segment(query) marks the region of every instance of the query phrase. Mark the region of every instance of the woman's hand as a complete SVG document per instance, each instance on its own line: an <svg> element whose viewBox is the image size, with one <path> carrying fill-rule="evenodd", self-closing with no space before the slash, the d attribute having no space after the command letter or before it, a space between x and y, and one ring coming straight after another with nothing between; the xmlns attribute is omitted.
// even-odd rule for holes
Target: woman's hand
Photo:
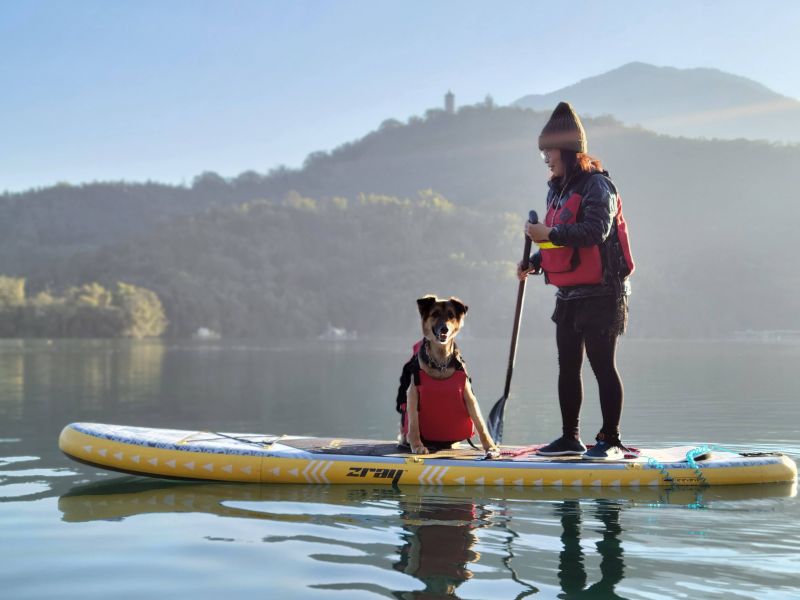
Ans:
<svg viewBox="0 0 800 600"><path fill-rule="evenodd" d="M529 274L533 273L537 273L537 269L529 260L529 264L527 269L523 271L522 266L522 262L517 263L517 270L516 274L519 281L523 281L527 278Z"/></svg>
<svg viewBox="0 0 800 600"><path fill-rule="evenodd" d="M527 222L525 228L525 233L529 238L535 242L549 241L549 234L552 228L540 223L534 223Z"/></svg>

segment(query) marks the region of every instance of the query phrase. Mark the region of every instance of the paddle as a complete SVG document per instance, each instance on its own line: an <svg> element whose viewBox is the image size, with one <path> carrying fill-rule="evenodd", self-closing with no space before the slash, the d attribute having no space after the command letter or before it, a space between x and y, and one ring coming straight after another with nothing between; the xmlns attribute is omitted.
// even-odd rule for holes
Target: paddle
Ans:
<svg viewBox="0 0 800 600"><path fill-rule="evenodd" d="M515 360L517 343L520 326L521 316L525 293L526 278L519 282L515 315L511 341L508 365L503 396L498 400L490 411L487 424L490 434L497 445L501 443L503 434L504 410L509 394L511 381ZM527 271L532 241L526 234L522 264L522 269ZM535 225L538 221L538 217L536 212L532 210L529 213L529 222Z"/></svg>

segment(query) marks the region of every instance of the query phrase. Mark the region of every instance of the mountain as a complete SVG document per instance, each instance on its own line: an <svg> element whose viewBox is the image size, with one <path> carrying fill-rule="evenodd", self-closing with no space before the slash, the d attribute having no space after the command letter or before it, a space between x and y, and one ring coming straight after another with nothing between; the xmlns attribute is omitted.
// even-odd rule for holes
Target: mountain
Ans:
<svg viewBox="0 0 800 600"><path fill-rule="evenodd" d="M800 143L800 101L776 93L753 80L708 68L680 69L634 62L600 75L584 79L575 84L546 94L525 96L514 102L514 106L550 111L561 100L569 100L581 115L611 115L627 124L638 125L660 133L676 136L734 139L739 138L767 140L777 142Z"/></svg>

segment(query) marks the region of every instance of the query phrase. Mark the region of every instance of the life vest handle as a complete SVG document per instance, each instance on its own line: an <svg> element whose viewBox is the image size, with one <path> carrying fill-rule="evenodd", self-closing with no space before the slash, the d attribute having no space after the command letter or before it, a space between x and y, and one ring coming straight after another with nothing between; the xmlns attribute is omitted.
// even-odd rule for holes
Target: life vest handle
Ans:
<svg viewBox="0 0 800 600"><path fill-rule="evenodd" d="M560 246L553 243L549 241L544 241L540 242L535 242L540 249L541 250L546 250L563 248L565 246Z"/></svg>

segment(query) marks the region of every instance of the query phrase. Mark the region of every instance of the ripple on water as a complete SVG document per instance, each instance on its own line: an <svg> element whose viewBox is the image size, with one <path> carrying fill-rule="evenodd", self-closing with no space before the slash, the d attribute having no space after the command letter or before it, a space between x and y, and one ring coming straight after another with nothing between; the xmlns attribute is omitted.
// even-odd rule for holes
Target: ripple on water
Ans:
<svg viewBox="0 0 800 600"><path fill-rule="evenodd" d="M270 515L306 515L311 516L315 515L323 516L358 515L380 517L397 516L401 512L396 508L383 508L375 506L338 506L330 504L316 503L302 503L274 501L222 501L222 505L232 508Z"/></svg>
<svg viewBox="0 0 800 600"><path fill-rule="evenodd" d="M11 501L30 500L46 495L53 490L55 480L74 476L78 474L74 469L64 467L44 468L31 468L31 463L41 463L41 457L32 455L20 455L18 456L6 456L0 457L0 501Z"/></svg>
<svg viewBox="0 0 800 600"><path fill-rule="evenodd" d="M28 462L40 460L40 457L36 456L11 456L7 457L0 457L0 466L4 466L17 463L24 462Z"/></svg>
<svg viewBox="0 0 800 600"><path fill-rule="evenodd" d="M78 475L77 472L67 468L57 468L53 469L25 469L0 471L0 476L20 478L25 477L65 477Z"/></svg>
<svg viewBox="0 0 800 600"><path fill-rule="evenodd" d="M0 502L4 499L12 499L41 494L51 490L50 484L43 482L27 482L25 483L16 483L0 485Z"/></svg>

